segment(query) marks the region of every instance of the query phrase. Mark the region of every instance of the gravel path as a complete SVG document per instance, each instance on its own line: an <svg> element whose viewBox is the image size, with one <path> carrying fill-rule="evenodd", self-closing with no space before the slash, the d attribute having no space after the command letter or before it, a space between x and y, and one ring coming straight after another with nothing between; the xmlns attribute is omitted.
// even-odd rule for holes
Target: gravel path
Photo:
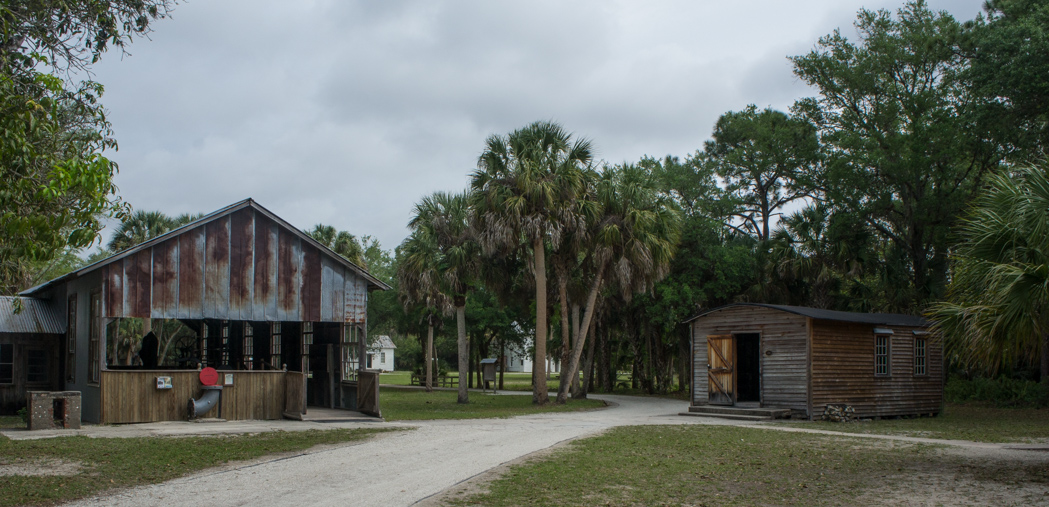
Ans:
<svg viewBox="0 0 1049 507"><path fill-rule="evenodd" d="M406 427L412 430L390 433L364 442L222 469L214 469L157 485L138 487L111 495L77 502L71 505L139 506L172 503L189 506L285 505L331 505L388 506L411 505L499 465L564 441L595 433L614 426L654 424L739 424L728 421L676 415L687 408L687 402L654 398L615 396L593 396L614 403L610 408L594 411L523 416L510 419L482 419L451 421L428 421L388 425Z"/></svg>
<svg viewBox="0 0 1049 507"><path fill-rule="evenodd" d="M565 441L597 433L614 426L664 424L748 425L753 423L677 415L687 409L687 402L655 398L616 396L593 396L613 403L612 407L596 411L534 415L503 419L450 420L384 424L409 430L385 434L361 443L337 446L293 455L267 458L255 462L210 470L161 484L136 488L70 504L88 506L135 506L179 503L188 506L286 505L316 505L405 506L415 504L498 466ZM851 437L890 438L913 441L925 441L971 448L975 452L995 450L1003 452L1000 445L863 435L846 435ZM764 428L842 435L838 433L793 428L772 424Z"/></svg>

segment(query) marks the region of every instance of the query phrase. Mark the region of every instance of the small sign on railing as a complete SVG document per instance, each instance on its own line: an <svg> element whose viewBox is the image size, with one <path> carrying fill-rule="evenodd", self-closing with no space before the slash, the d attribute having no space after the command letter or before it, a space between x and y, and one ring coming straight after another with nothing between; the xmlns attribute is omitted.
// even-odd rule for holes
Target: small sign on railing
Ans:
<svg viewBox="0 0 1049 507"><path fill-rule="evenodd" d="M156 385L157 389L172 389L172 378L169 376L157 376L156 379Z"/></svg>

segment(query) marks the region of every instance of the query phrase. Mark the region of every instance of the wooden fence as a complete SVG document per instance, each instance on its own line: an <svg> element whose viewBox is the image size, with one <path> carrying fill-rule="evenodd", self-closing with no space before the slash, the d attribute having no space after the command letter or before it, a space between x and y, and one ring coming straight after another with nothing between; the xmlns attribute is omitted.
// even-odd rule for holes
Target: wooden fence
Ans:
<svg viewBox="0 0 1049 507"><path fill-rule="evenodd" d="M167 421L188 419L188 402L190 398L199 398L201 394L199 372L192 370L136 370L132 371L103 371L101 379L101 422L110 424ZM232 384L224 386L219 410L207 413L207 417L221 417L228 420L257 419L280 419L286 402L285 381L285 371L247 371L243 370L225 371L219 370L220 381L225 379L226 374L233 374ZM171 378L172 389L157 389L157 379L161 376Z"/></svg>

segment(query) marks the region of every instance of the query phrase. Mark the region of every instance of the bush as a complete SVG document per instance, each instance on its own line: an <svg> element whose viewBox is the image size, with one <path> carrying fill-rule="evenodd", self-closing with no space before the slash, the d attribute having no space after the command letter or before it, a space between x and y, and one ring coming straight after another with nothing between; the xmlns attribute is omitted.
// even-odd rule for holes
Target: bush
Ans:
<svg viewBox="0 0 1049 507"><path fill-rule="evenodd" d="M27 408L23 407L17 411L17 415L22 419L22 422L28 426L29 418L29 416Z"/></svg>
<svg viewBox="0 0 1049 507"><path fill-rule="evenodd" d="M989 402L998 407L1015 408L1041 408L1049 406L1049 385L1028 380L1015 379L1002 376L996 379L978 377L970 380L960 377L951 377L946 384L945 393L945 400L952 403L977 402Z"/></svg>

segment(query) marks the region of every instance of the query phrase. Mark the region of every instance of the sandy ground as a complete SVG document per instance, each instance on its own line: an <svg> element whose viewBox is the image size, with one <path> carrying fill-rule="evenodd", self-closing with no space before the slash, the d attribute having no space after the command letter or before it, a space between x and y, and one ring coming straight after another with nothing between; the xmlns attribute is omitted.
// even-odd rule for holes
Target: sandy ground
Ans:
<svg viewBox="0 0 1049 507"><path fill-rule="evenodd" d="M77 502L69 505L139 506L175 503L191 506L282 505L350 505L371 506L432 505L439 502L441 494L475 488L499 474L510 463L541 453L572 439L593 435L615 426L665 424L750 425L756 424L700 417L684 417L677 414L687 409L687 402L655 398L616 396L593 396L613 403L610 408L586 412L533 415L504 419L487 419L380 424L411 429L384 434L363 442L321 448L213 469L161 484L135 488ZM1024 459L1049 460L1049 452L1022 451L995 444L981 444L898 437L871 436L876 439L944 443L955 453L966 453L974 459ZM927 477L945 485L946 495L934 498L894 498L885 495L869 503L950 504L989 498L980 488L966 490L949 487L958 477ZM1024 490L1016 498L1049 500L1038 491ZM771 424L758 424L768 429L830 433ZM373 423L337 423L333 424L313 423L326 427L377 426ZM302 425L280 423L278 429L297 429ZM170 435L174 428L158 432Z"/></svg>

